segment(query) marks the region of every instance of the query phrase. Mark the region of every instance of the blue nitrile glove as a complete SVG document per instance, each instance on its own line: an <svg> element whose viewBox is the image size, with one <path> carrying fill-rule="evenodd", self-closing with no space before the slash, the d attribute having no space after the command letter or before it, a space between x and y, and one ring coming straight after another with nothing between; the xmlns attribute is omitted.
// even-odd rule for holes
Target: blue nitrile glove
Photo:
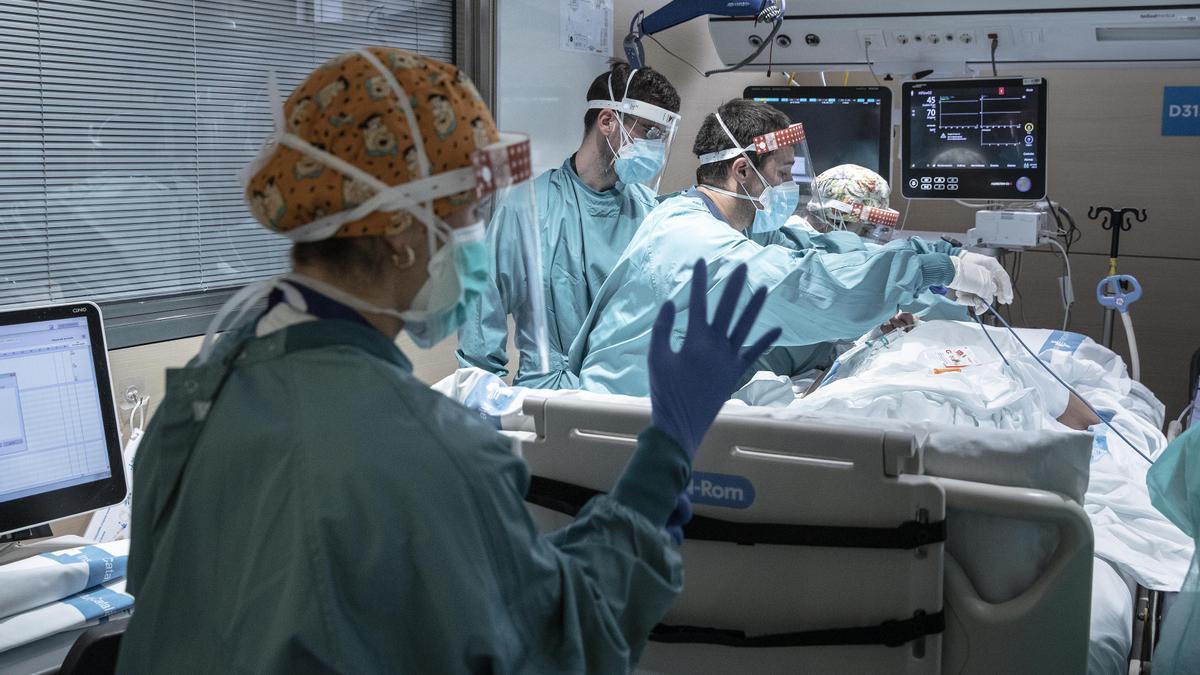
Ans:
<svg viewBox="0 0 1200 675"><path fill-rule="evenodd" d="M774 328L747 349L743 346L766 300L766 288L760 288L755 291L738 321L734 324L733 317L740 293L746 285L747 265L739 265L729 277L712 322L707 321L707 272L705 260L701 259L694 266L687 331L679 353L671 348L671 336L676 310L674 303L668 301L662 306L653 328L648 363L652 409L652 424L675 441L693 458L703 438L720 410L734 391L743 374L780 335L782 329Z"/></svg>
<svg viewBox="0 0 1200 675"><path fill-rule="evenodd" d="M691 503L686 491L678 496L676 505L667 522L665 529L677 545L682 544L684 538L683 529L690 521L693 515Z"/></svg>

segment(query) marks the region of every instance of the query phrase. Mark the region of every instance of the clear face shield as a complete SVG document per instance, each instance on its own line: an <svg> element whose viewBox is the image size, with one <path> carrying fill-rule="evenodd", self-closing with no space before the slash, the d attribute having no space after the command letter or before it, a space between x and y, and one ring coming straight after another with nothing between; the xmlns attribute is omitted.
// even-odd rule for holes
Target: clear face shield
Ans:
<svg viewBox="0 0 1200 675"><path fill-rule="evenodd" d="M499 140L472 153L470 166L433 174L410 98L391 72L368 49L358 49L358 54L372 64L389 86L413 138L412 157L406 157L418 177L400 185L388 185L370 173L288 131L273 73L269 77L269 93L277 130L268 138L258 156L243 173L244 182L256 173L281 146L300 152L306 159L339 173L357 194L358 204L281 233L295 242L315 242L333 237L343 226L378 212L395 214L397 218L411 218L425 228L429 256L428 277L408 310L371 306L339 289L291 273L242 290L240 302L251 305L290 278L361 311L394 316L404 321L405 330L419 347L430 347L454 332L466 319L465 304L470 295L481 293L483 285L495 282L487 242L490 205L503 203L517 225L507 236L518 238L525 268L524 273L541 369L548 367L549 359L537 200L533 187L529 137L520 134L498 133ZM433 202L441 197L464 201L476 210L472 222L462 227L452 227L434 213ZM236 325L247 309L225 307L209 327L213 334L231 310L242 309L232 324ZM210 351L202 347L202 357Z"/></svg>
<svg viewBox="0 0 1200 675"><path fill-rule="evenodd" d="M803 124L798 123L754 138L750 145L742 148L718 112L716 119L734 147L698 156L698 161L700 165L724 162L744 156L764 187L760 194L751 194L751 186L739 185L740 192L727 191L713 186L705 187L719 193L749 201L755 206L756 212L751 229L751 234L760 234L780 229L797 210L800 204L801 180L810 185L812 161ZM795 154L791 167L791 177L781 182L769 178L763 174L749 153L760 157L788 147L792 148Z"/></svg>
<svg viewBox="0 0 1200 675"><path fill-rule="evenodd" d="M522 146L504 145L503 140L506 134L501 133L501 143L475 153L472 158L477 178L477 192L481 201L481 211L489 225L500 222L491 217L499 207L505 209L507 222L516 223L516 227L505 235L517 237L524 269L525 295L530 307L529 317L537 351L537 364L528 371L537 375L549 372L550 362L547 314L545 302L541 233L538 199L534 181L530 180L532 168L528 137ZM487 235L490 239L498 234L489 229Z"/></svg>
<svg viewBox="0 0 1200 675"><path fill-rule="evenodd" d="M613 166L621 184L642 183L650 187L657 193L661 183L662 174L669 159L670 151L681 119L680 115L660 107L628 97L618 101L613 92L610 73L608 85L610 98L606 100L593 100L588 102L589 109L612 110L618 115L621 139L618 147L609 146L614 155ZM625 89L626 93L638 70L634 69L627 80Z"/></svg>

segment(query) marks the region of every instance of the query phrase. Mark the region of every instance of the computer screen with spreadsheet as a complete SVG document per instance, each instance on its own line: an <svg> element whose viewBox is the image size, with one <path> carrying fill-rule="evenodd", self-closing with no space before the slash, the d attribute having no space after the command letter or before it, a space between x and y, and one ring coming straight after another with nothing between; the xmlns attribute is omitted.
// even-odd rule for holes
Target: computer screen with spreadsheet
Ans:
<svg viewBox="0 0 1200 675"><path fill-rule="evenodd" d="M0 532L27 527L113 504L123 498L125 487L99 309L88 303L0 313Z"/></svg>

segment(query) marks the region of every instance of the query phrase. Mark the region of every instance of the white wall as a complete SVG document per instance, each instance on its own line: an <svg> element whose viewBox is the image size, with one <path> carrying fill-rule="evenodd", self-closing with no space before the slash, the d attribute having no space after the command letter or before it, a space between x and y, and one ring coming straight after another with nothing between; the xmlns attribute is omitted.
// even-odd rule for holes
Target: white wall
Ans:
<svg viewBox="0 0 1200 675"><path fill-rule="evenodd" d="M558 0L503 0L498 3L497 103L496 118L501 130L530 134L534 175L557 167L578 148L583 132L583 118L586 111L585 94L592 80L607 69L607 57L561 50L559 46L560 17Z"/></svg>

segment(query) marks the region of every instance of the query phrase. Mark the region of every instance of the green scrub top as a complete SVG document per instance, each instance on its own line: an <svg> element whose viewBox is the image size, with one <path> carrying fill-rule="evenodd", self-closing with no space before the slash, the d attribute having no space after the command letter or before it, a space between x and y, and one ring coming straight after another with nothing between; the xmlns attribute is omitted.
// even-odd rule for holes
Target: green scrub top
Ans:
<svg viewBox="0 0 1200 675"><path fill-rule="evenodd" d="M167 394L141 445L134 476L133 531L127 589L136 596L136 612L121 645L119 672L126 673L627 672L681 588L682 568L677 549L662 529L691 473L685 452L659 431L649 428L611 494L593 499L571 526L547 536L539 535L523 503L530 475L506 438L413 377L410 364L389 339L370 327L342 320L312 320L256 337L247 329L223 338L209 364L168 371Z"/></svg>

